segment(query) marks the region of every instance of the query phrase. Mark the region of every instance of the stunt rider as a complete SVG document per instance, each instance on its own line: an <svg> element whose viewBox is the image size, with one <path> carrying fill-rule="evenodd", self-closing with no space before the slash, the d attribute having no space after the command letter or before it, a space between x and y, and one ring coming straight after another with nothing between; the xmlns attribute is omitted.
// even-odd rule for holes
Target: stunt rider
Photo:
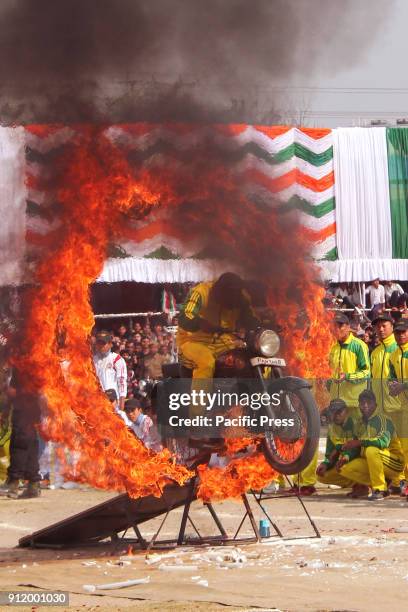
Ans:
<svg viewBox="0 0 408 612"><path fill-rule="evenodd" d="M186 367L193 370L192 377L192 390L211 389L211 381L213 377L217 357L228 350L241 346L242 342L232 334L241 326L247 329L252 329L259 326L259 321L253 312L250 297L244 288L245 283L239 276L233 273L224 273L216 281L200 283L191 290L180 313L177 340L179 350L180 362ZM199 412L203 409L200 405Z"/></svg>

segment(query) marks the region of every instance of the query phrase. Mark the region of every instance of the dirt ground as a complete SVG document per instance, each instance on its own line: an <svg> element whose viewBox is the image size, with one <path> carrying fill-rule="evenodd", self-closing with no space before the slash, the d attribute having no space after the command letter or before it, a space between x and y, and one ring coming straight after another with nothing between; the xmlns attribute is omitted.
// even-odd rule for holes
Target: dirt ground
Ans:
<svg viewBox="0 0 408 612"><path fill-rule="evenodd" d="M320 488L319 494L306 500L306 505L323 537L317 539L296 497L266 501L265 506L282 531L284 538L272 537L259 544L243 543L221 547L184 547L165 551L156 550L146 560L146 553L135 549L129 556L126 542L114 549L110 543L94 547L58 550L16 548L18 538L110 498L111 494L92 490L46 490L39 499L23 501L0 498L0 591L15 589L60 589L70 592L70 610L98 610L188 611L244 610L333 611L363 611L383 608L399 610L408 595L408 505L405 500L395 497L376 503L346 498L343 491ZM242 503L226 501L214 506L229 535L234 533L244 513ZM192 507L192 519L202 534L213 535L217 532L207 509L198 501ZM82 587L149 577L149 582L126 588L90 593ZM180 523L181 509L169 515L161 533L162 538L175 537ZM160 523L160 518L144 525L142 531L145 536L152 535ZM257 522L263 517L261 509L251 502ZM251 535L250 523L245 521L242 535ZM194 535L191 525L186 532Z"/></svg>

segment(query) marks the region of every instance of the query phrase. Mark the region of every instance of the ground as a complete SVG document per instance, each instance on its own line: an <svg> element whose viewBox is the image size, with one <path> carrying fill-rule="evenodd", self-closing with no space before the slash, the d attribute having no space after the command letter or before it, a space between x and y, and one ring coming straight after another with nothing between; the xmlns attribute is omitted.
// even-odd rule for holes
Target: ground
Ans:
<svg viewBox="0 0 408 612"><path fill-rule="evenodd" d="M346 610L401 609L401 603L408 595L408 502L396 496L377 503L346 498L343 491L320 488L318 495L307 499L306 504L323 537L316 538L296 497L265 501L268 510L283 532L285 538L273 537L258 544L239 544L234 547L184 547L175 551L156 551L147 561L145 552L134 550L134 554L121 560L120 556L129 552L125 544L114 550L111 544L97 547L65 550L25 549L14 548L20 537L109 498L112 494L91 490L46 490L39 499L23 501L0 498L0 591L14 589L62 589L70 592L70 609L107 610L135 609L146 611L194 611L279 609L297 612L304 610L323 611ZM242 504L234 501L225 501L214 506L228 532L233 534L244 512ZM84 586L148 577L149 583L112 591L97 590L95 594L86 593ZM215 533L208 511L200 502L195 502L192 511L193 520L201 532L210 535ZM170 514L161 534L163 538L175 536L182 512L178 510ZM153 534L161 520L157 519L143 526L143 534ZM252 503L257 522L262 516L260 509ZM251 535L250 524L244 523L244 534ZM181 569L182 565L194 567Z"/></svg>

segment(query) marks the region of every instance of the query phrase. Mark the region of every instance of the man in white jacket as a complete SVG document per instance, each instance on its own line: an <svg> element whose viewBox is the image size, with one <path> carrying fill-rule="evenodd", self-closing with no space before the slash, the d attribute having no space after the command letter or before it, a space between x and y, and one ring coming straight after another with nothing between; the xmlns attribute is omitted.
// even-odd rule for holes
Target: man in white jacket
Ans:
<svg viewBox="0 0 408 612"><path fill-rule="evenodd" d="M103 390L114 389L119 399L119 409L124 410L125 401L127 394L127 369L125 360L118 354L112 351L112 337L110 333L105 331L99 331L96 335L95 350L93 359L96 372Z"/></svg>

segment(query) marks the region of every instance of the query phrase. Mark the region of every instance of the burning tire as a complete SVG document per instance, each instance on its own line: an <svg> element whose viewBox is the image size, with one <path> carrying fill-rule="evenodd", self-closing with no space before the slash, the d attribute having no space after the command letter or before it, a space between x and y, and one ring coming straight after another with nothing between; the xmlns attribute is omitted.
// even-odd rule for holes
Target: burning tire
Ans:
<svg viewBox="0 0 408 612"><path fill-rule="evenodd" d="M280 473L288 475L295 474L306 468L312 460L319 442L320 422L319 413L313 396L308 388L299 388L299 389L283 392L280 412L277 416L282 419L293 419L293 426L285 428L277 428L266 431L261 443L262 450L269 464Z"/></svg>

